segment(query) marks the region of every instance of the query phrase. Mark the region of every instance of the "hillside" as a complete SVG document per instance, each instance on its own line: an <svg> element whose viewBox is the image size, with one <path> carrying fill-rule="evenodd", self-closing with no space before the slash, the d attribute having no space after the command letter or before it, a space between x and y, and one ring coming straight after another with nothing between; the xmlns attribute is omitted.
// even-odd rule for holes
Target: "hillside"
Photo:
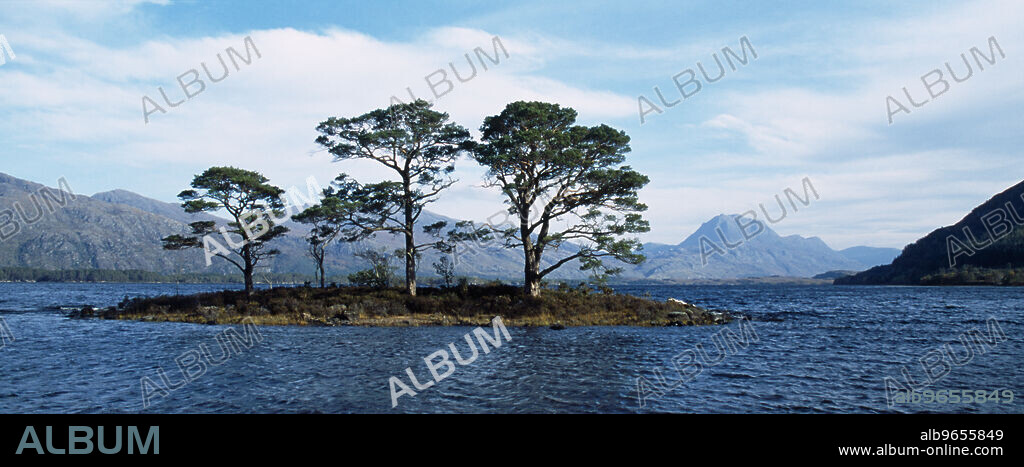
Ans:
<svg viewBox="0 0 1024 467"><path fill-rule="evenodd" d="M206 213L188 214L176 203L163 202L124 190L113 190L89 196L77 195L30 226L26 221L18 234L6 235L0 230L0 267L57 270L136 270L167 274L195 273L208 274L236 274L234 267L218 259L207 269L201 250L170 252L162 249L160 239L167 235L189 233L188 223L200 220L227 221ZM770 227L746 241L733 216L722 215L711 219L677 245L649 243L643 246L648 260L639 266L625 265L621 281L735 279L776 276L807 278L832 270L863 270L877 263L864 264L892 252L858 246L838 253L817 237L779 236ZM496 240L480 244L466 244L460 247L455 269L458 275L487 279L516 279L522 275L522 250L504 248L503 243ZM309 229L301 224L287 222L290 232L273 243L282 253L262 264L259 273L298 274L312 276L314 270L303 235ZM394 251L403 245L398 235L380 234L358 243L333 243L329 248L326 262L329 276L343 276L367 266L352 254L360 250ZM43 190L59 193L42 185L0 174L0 211L18 206L30 217L38 217L34 202L42 203L38 193ZM567 264L548 277L552 280L581 280L589 277L572 264ZM422 277L436 276L431 264L439 260L438 252L428 251L420 258L418 274ZM706 266L701 263L700 237L706 238L721 249L722 254L709 255ZM546 252L543 264L547 265L570 254L577 247L568 243L561 248ZM457 220L426 211L419 222L424 225L443 220L452 225ZM718 231L730 242L743 242L739 247L729 250L723 244Z"/></svg>
<svg viewBox="0 0 1024 467"><path fill-rule="evenodd" d="M109 203L82 195L67 195L63 199L56 188L49 189L39 184L0 174L0 211L10 210L16 214L5 226L0 244L0 266L37 268L54 270L77 269L139 270L163 272L197 271L203 267L202 256L170 255L156 247L162 237L186 228L183 223L125 205ZM222 272L215 269L208 272Z"/></svg>
<svg viewBox="0 0 1024 467"><path fill-rule="evenodd" d="M956 224L937 229L907 247L891 264L873 268L853 276L837 279L835 284L907 284L938 283L951 284L1004 283L1014 270L1024 268L1024 207L1024 181L998 194L974 209ZM935 280L944 276L949 280ZM983 223L983 219L988 221L988 227Z"/></svg>
<svg viewBox="0 0 1024 467"><path fill-rule="evenodd" d="M138 270L167 274L190 273L235 274L238 270L215 257L212 266L206 268L203 253L199 250L171 252L161 249L161 238L173 234L189 233L188 223L201 220L227 221L207 213L188 214L176 203L158 201L124 190L115 190L92 195L67 195L62 207L51 201L52 214L40 193L45 192L59 198L59 190L0 173L0 211L25 212L27 219L38 220L32 225L18 217L4 229L0 240L0 267L31 268L50 270ZM521 251L506 249L496 241L464 250L456 264L456 272L460 275L489 279L517 277L522 268ZM302 224L287 222L290 232L273 243L282 253L261 265L261 269L279 273L313 274L314 266L306 251L307 246L303 236L308 228ZM380 234L358 243L334 243L329 247L327 265L330 276L344 275L367 267L352 253L366 249L391 252L401 247L402 241L397 235ZM431 264L439 259L438 252L428 251L420 261L419 274L426 277L435 275ZM569 264L552 277L558 279L580 279L586 276ZM420 226L442 220L454 224L456 220L425 211L420 220ZM543 264L549 264L569 253L571 247L548 255ZM18 231L12 234L16 223Z"/></svg>
<svg viewBox="0 0 1024 467"><path fill-rule="evenodd" d="M207 221L212 220L222 224L224 219L205 213L188 213L177 203L168 203L148 198L126 190L119 189L95 194L90 198L109 203L130 206L146 212L168 218L186 224L198 221Z"/></svg>

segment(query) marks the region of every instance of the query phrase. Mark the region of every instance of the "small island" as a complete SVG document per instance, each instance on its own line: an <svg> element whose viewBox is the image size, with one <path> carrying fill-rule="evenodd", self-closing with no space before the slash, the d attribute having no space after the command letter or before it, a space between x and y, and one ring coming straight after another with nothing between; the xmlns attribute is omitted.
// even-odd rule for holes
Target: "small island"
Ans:
<svg viewBox="0 0 1024 467"><path fill-rule="evenodd" d="M170 251L201 250L208 267L215 258L234 266L242 276L245 290L131 299L100 311L86 306L72 316L232 325L244 320L263 325L379 326L482 325L499 316L508 326L671 326L721 324L731 319L727 313L706 310L680 300L661 301L615 293L605 284L625 266L645 262L640 239L630 236L650 231L638 193L650 180L626 164L630 137L609 125L578 126L576 110L553 103L516 101L483 121L480 140L422 99L351 117L331 117L318 124L316 142L338 162L360 160L382 165L393 179L365 184L342 172L306 206L257 171L215 165L195 176L189 187L178 195L186 214L207 216L189 224L190 231L162 237L162 248ZM451 174L465 155L487 170L481 184L500 193L506 221L479 226L471 221L425 221L424 210L457 182ZM274 244L294 228L303 232L318 287L307 286L256 290L255 273L282 252ZM486 248L520 250L523 261L521 286L493 283L472 286L464 277L456 284L456 266L462 253ZM351 253L369 267L349 274L347 287L327 286L328 255L337 245L375 238L378 234L393 236L400 247L394 250L367 248ZM417 281L418 262L428 250L441 256L432 266L445 287L420 287ZM549 279L562 266L574 266L588 275L589 283L548 287ZM404 262L404 288L399 283L393 259Z"/></svg>
<svg viewBox="0 0 1024 467"><path fill-rule="evenodd" d="M345 287L290 287L256 290L247 298L245 291L226 291L183 296L167 296L127 299L117 306L99 310L88 307L74 313L72 317L214 324L236 324L247 318L258 325L369 326L477 326L489 324L492 318L499 315L507 326L545 326L558 329L567 326L674 326L724 324L734 319L729 313L707 310L674 298L663 302L646 298L594 290L588 286L574 288L563 286L556 289L543 289L538 297L524 296L519 287L508 285L464 285L434 288L420 287L415 297L398 288Z"/></svg>

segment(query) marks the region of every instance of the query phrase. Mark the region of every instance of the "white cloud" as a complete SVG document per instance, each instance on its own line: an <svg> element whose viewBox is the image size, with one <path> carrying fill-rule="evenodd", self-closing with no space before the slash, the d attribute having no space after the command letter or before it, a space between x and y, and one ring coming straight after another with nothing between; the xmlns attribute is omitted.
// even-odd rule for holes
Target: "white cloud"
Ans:
<svg viewBox="0 0 1024 467"><path fill-rule="evenodd" d="M1020 80L1024 67L1018 53L1024 40L1018 19L1024 15L1024 3L997 0L973 2L917 18L896 18L884 24L861 25L837 32L833 42L806 51L843 58L823 69L794 66L798 74L772 77L770 84L719 91L717 112L695 127L712 139L743 143L749 150L691 156L688 171L705 175L685 180L686 186L665 181L646 191L657 241L675 242L715 213L742 211L762 200L767 200L806 173L821 188L823 209L804 222L796 217L777 227L778 231L819 236L842 247L863 243L901 247L940 226L956 222L973 207L1024 178L1017 153L1008 152L993 136L1006 137L995 129L1004 127L1007 116L1005 109L1024 106ZM928 97L920 76L949 62L959 71L960 54L976 47L988 55L990 36L995 36L1007 56L979 71L963 83L950 82L950 90L909 114L899 114L891 127L886 120L885 96L894 95L906 104L901 88L906 85L915 98ZM771 50L761 48L758 66L772 66ZM762 172L753 180L750 173Z"/></svg>
<svg viewBox="0 0 1024 467"><path fill-rule="evenodd" d="M388 105L392 95L408 102L407 86L420 98L436 99L424 77L443 68L449 83L434 87L440 95L435 108L450 113L457 122L475 131L484 117L498 112L509 102L522 99L551 101L571 106L590 119L631 115L632 99L611 92L585 89L520 70L516 63L528 61L537 48L514 38L500 38L509 55L499 57L497 64L473 52L478 47L494 58L493 34L478 30L446 28L426 33L425 40L406 43L387 42L339 28L321 33L280 29L204 38L156 40L125 48L107 47L74 37L53 38L27 35L19 54L20 66L0 69L5 85L0 91L0 103L14 118L0 122L5 133L17 135L13 145L27 145L40 140L62 147L88 147L88 156L104 163L143 167L155 164L173 164L194 171L213 165L232 165L260 170L278 184L300 186L310 174L325 182L342 170L361 178L380 178L389 174L373 164L353 162L335 163L313 143L316 124L330 116L351 116ZM160 97L159 86L173 103L185 97L175 78L196 69L207 88L173 109ZM236 70L225 50L230 47L246 57L244 37L251 37L260 54L249 66L239 61ZM143 120L142 96L149 96L168 112L151 114L148 125ZM485 217L501 206L493 203L474 212L454 208L446 214ZM217 54L227 62L229 76L213 84L201 66L205 63L215 77L223 73ZM466 77L472 75L464 54L470 55L477 75L464 83L455 78L451 63ZM456 173L467 187L477 182L480 170ZM430 82L441 82L436 74Z"/></svg>

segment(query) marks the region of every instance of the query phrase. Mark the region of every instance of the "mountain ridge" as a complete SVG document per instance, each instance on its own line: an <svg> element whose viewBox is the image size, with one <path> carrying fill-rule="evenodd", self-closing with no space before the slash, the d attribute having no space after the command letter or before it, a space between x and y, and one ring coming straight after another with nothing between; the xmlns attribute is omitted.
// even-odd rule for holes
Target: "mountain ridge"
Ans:
<svg viewBox="0 0 1024 467"><path fill-rule="evenodd" d="M702 224L698 229L676 245L646 244L644 250L649 259L634 270L623 273L623 278L635 278L638 274L644 278L658 280L681 279L728 279L775 276L810 277L832 270L847 269L861 270L869 266L842 256L818 237L804 237L797 235L780 236L768 225L760 221L751 221L735 214L721 214Z"/></svg>
<svg viewBox="0 0 1024 467"><path fill-rule="evenodd" d="M88 196L79 194L64 207L25 229L9 241L0 241L0 266L69 269L87 268L149 271L161 273L201 272L233 273L233 268L222 261L207 269L201 251L174 252L162 250L159 238L176 233L186 233L190 222L209 219L224 224L225 219L206 213L188 214L178 204L159 201L127 190L115 189ZM650 280L733 279L774 276L809 277L832 270L861 270L871 266L832 250L820 237L780 236L765 224L759 232L754 224L746 224L746 236L735 216L722 214L711 219L677 244L645 243L643 249L649 260L638 266L626 265L622 280ZM493 279L515 279L521 272L522 251L507 249L497 240L487 244L462 246L456 262L456 272L461 275ZM294 230L275 242L282 253L263 265L274 272L312 274L313 266L302 235L308 227L290 221L285 224ZM391 234L380 234L359 244L333 243L328 250L327 267L333 275L348 273L365 267L352 254L360 249L393 250L402 247L401 239ZM32 194L47 187L0 173L0 211L15 203L26 206L32 203ZM551 280L585 279L588 275L569 264L553 273ZM420 276L433 276L431 264L441 257L431 250L420 260ZM706 265L701 260L701 236L715 243L724 254L705 255ZM424 210L420 223L424 225L441 220L454 224L454 219ZM546 264L570 254L573 244L547 254ZM85 233L75 231L74 225L86 225ZM730 250L724 245L743 242ZM120 258L111 258L111 252L120 252Z"/></svg>

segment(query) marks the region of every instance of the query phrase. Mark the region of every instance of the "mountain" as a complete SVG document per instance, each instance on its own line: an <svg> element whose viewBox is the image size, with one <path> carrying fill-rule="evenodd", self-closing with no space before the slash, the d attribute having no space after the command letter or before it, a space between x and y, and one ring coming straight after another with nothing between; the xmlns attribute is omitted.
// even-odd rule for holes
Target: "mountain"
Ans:
<svg viewBox="0 0 1024 467"><path fill-rule="evenodd" d="M1024 188L1024 181L1002 192L975 208L956 224L940 228L904 248L901 254L888 265L875 267L853 276L837 279L835 284L915 284L928 283L936 276L948 276L951 280L944 283L974 283L972 269L986 269L1006 271L996 283L1019 282L1011 276L1018 275L1016 270L1024 267Z"/></svg>
<svg viewBox="0 0 1024 467"><path fill-rule="evenodd" d="M782 237L762 222L746 226L745 232L740 228L747 223L736 215L719 215L703 224L692 234L677 245L644 244L644 253L649 257L646 262L623 275L628 278L663 279L726 279L771 276L809 277L832 270L862 270L864 265L833 250L817 237L806 238L796 235Z"/></svg>
<svg viewBox="0 0 1024 467"><path fill-rule="evenodd" d="M117 189L111 191L94 194L91 199L133 207L143 211L165 217L186 224L199 221L207 221L211 220L223 223L224 219L205 213L186 213L179 203L168 203L148 198L126 190Z"/></svg>
<svg viewBox="0 0 1024 467"><path fill-rule="evenodd" d="M22 267L55 270L87 269L140 270L164 273L198 272L232 274L238 270L215 257L208 268L201 250L163 251L161 239L168 235L189 233L188 223L203 219L225 224L225 219L205 213L188 214L178 204L162 202L123 190L108 191L91 196L63 193L59 190L0 173L0 267ZM522 251L503 248L499 240L461 249L456 264L456 274L492 279L517 277L522 268ZM403 240L395 234L380 234L357 243L334 242L329 248L326 264L331 275L343 275L368 267L352 254L361 250L393 251L403 246ZM314 266L306 251L307 245L303 237L308 230L307 226L289 221L284 224L292 230L273 244L282 253L261 264L273 272L313 274ZM431 264L439 260L438 252L427 251L419 261L418 275L427 277L435 275ZM578 279L586 276L570 263L555 273L552 279ZM457 220L424 211L419 222L421 226L444 220L453 225ZM546 266L570 253L573 248L563 248L562 252L552 252L544 262ZM397 258L393 263L400 272L402 267ZM224 242L218 234L216 240Z"/></svg>
<svg viewBox="0 0 1024 467"><path fill-rule="evenodd" d="M901 253L901 250L894 248L884 248L861 246L849 247L838 252L845 257L858 262L864 267L859 269L865 269L876 266L888 264Z"/></svg>
<svg viewBox="0 0 1024 467"><path fill-rule="evenodd" d="M201 250L163 251L160 239L168 235L189 233L188 223L202 220L227 221L206 213L188 214L177 203L166 203L120 189L88 196L70 194L62 205L49 200L61 193L56 189L0 174L0 267L23 267L60 270L81 269L140 270L164 273L236 273L234 267L217 258L208 269ZM747 239L734 216L720 215L702 225L698 230L676 245L649 243L643 246L648 260L639 266L623 265L622 280L740 279L769 276L808 277L834 270L862 270L886 249L856 247L836 253L817 237L780 236L767 226L755 236L756 226L747 226ZM497 241L461 245L456 260L456 274L487 279L517 279L522 271L522 250L504 248L503 242ZM402 247L404 241L396 234L380 234L358 243L333 242L329 248L326 263L330 275L344 275L367 267L354 253L366 249L393 251ZM309 227L288 221L289 233L274 241L281 254L260 265L267 271L312 275L314 268L303 237ZM589 277L574 264L565 265L550 275L551 280L580 280ZM436 276L431 265L441 257L435 251L426 251L418 263L420 277ZM544 267L571 254L578 246L569 243L545 253ZM457 220L426 211L422 212L420 226L444 220L453 225ZM707 265L702 264L701 251L703 244ZM401 263L396 259L393 264L401 271ZM731 250L724 243L739 244ZM4 212L12 213L11 219L5 219ZM214 238L223 243L218 234Z"/></svg>
<svg viewBox="0 0 1024 467"><path fill-rule="evenodd" d="M513 272L521 268L521 252L500 248L496 243L474 249L473 253L463 252L456 264L457 274L488 279L515 277ZM362 260L353 255L357 252L368 249L391 252L404 246L404 238L397 234L380 233L375 236L357 243L334 242L329 246L325 263L330 275L344 275L367 267ZM282 252L265 263L273 272L292 272L312 275L314 271L312 260L306 251L307 245L303 237L310 229L304 224L288 221L283 224L291 230L275 241L274 246ZM93 195L102 200L129 206L186 223L198 220L214 220L222 223L226 220L205 213L193 214L185 213L180 204L160 202L122 189ZM435 251L426 251L418 263L418 274L427 277L435 275L431 264L440 259L440 254ZM424 211L418 223L419 227L441 221L445 221L452 225L458 220ZM178 253L202 257L201 251L194 250ZM392 263L400 272L404 266L396 258Z"/></svg>
<svg viewBox="0 0 1024 467"><path fill-rule="evenodd" d="M202 256L170 255L158 248L162 237L186 229L181 222L129 206L111 203L81 195L76 195L0 173L0 266L26 267L55 270L76 269L103 269L122 270L135 269L158 272L200 271L203 265ZM223 272L216 268L206 272Z"/></svg>

